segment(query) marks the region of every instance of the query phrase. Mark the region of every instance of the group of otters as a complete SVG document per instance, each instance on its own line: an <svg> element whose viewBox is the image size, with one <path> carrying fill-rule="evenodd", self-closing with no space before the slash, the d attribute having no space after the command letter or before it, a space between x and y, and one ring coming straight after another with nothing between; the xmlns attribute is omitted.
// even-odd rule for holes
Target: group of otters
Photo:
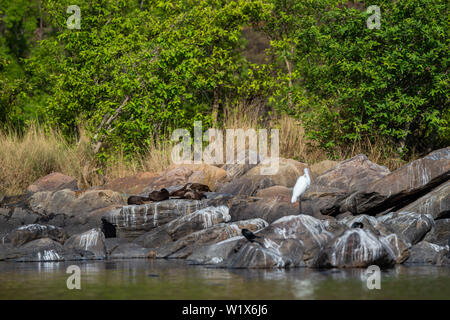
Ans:
<svg viewBox="0 0 450 320"><path fill-rule="evenodd" d="M152 191L148 197L138 196L130 196L127 201L128 205L141 205L146 203L144 202L154 202L163 201L168 199L172 197L179 199L201 200L207 197L203 192L211 192L210 188L206 185L198 183L188 183L181 188L181 189L171 192L164 188L158 191ZM262 243L256 240L258 238L263 238L256 235L248 229L242 229L241 231L243 236L251 243L255 242L259 244L264 247ZM351 227L354 228L363 228L363 224L360 222L354 222Z"/></svg>
<svg viewBox="0 0 450 320"><path fill-rule="evenodd" d="M152 191L148 197L138 196L130 196L127 201L128 205L141 205L146 203L144 202L154 202L163 201L168 199L172 197L180 199L201 200L207 196L203 192L211 192L210 188L206 185L198 183L188 183L181 188L181 189L171 192L164 188L158 191Z"/></svg>

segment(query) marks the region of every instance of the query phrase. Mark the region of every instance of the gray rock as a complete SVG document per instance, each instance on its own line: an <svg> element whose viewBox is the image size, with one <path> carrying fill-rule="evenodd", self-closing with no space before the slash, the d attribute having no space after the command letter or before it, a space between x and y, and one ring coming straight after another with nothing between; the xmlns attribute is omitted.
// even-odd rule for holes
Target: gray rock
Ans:
<svg viewBox="0 0 450 320"><path fill-rule="evenodd" d="M431 215L435 219L439 219L450 216L450 180L432 190L425 195L398 211L403 211L416 212L422 214L427 214Z"/></svg>
<svg viewBox="0 0 450 320"><path fill-rule="evenodd" d="M267 227L256 234L262 238L257 240L261 243L250 243L246 240L240 240L237 244L232 253L222 264L231 268L281 268L311 265L315 257L329 241L339 235L346 229L345 225L339 223L333 220L329 220L323 221L307 215L293 215L280 218Z"/></svg>
<svg viewBox="0 0 450 320"><path fill-rule="evenodd" d="M78 234L71 237L64 243L64 249L67 251L75 250L73 251L88 251L94 254L96 259L106 259L106 251L105 238L103 234L100 229L92 229L81 234Z"/></svg>
<svg viewBox="0 0 450 320"><path fill-rule="evenodd" d="M65 189L54 192L38 192L32 195L29 201L29 205L31 210L42 215L63 214L70 216L87 213L102 208L108 207L112 205L122 205L126 204L126 197L123 195L117 192L109 190L89 190L82 192Z"/></svg>
<svg viewBox="0 0 450 320"><path fill-rule="evenodd" d="M131 241L148 232L171 221L208 206L208 199L198 200L171 199L165 201L150 203L143 205L128 205L116 210L109 211L104 216L109 222L116 226L117 236L127 239Z"/></svg>
<svg viewBox="0 0 450 320"><path fill-rule="evenodd" d="M382 241L378 236L367 230L357 228L348 230L342 235L329 242L324 250L320 251L315 260L313 266L321 268L325 267L352 268L365 268L371 265L376 265L382 268L391 266L395 264L396 255L392 250L390 246L390 242Z"/></svg>
<svg viewBox="0 0 450 320"><path fill-rule="evenodd" d="M134 243L126 243L118 245L115 249L113 249L110 255L109 256L110 259L121 259L142 258L149 258L149 255L150 249L146 248L144 248Z"/></svg>
<svg viewBox="0 0 450 320"><path fill-rule="evenodd" d="M428 242L442 246L448 245L450 240L450 219L440 219L435 221L434 225L431 231L425 236L424 240Z"/></svg>
<svg viewBox="0 0 450 320"><path fill-rule="evenodd" d="M415 244L422 240L428 231L430 231L434 223L433 218L429 215L419 214L412 212L398 212L394 213L391 213L377 218L378 221L383 223L389 230L396 234L410 244Z"/></svg>
<svg viewBox="0 0 450 320"><path fill-rule="evenodd" d="M372 162L364 155L360 154L350 159L341 162L315 179L314 183L316 184L328 187L332 187L347 191L356 191L363 190L368 186L378 180L386 176L390 173L389 169L383 166L378 165Z"/></svg>
<svg viewBox="0 0 450 320"><path fill-rule="evenodd" d="M356 205L358 209L358 214L368 214L373 215L388 210L395 211L404 207L443 183L450 179L450 147L437 150L422 158L411 162L380 179L367 187L366 190L358 191L360 194L356 199L363 199L363 204L357 201ZM370 201L366 199L370 196Z"/></svg>
<svg viewBox="0 0 450 320"><path fill-rule="evenodd" d="M27 189L30 192L52 191L63 190L63 189L78 190L77 180L71 177L58 172L55 172L40 178L29 186Z"/></svg>
<svg viewBox="0 0 450 320"><path fill-rule="evenodd" d="M15 229L6 235L2 240L3 243L11 243L14 247L20 246L26 243L37 239L44 238L49 238L58 242L62 244L68 239L68 235L62 228L56 227L52 225L30 224Z"/></svg>
<svg viewBox="0 0 450 320"><path fill-rule="evenodd" d="M449 254L449 250L448 246L441 246L427 242L428 241L423 241L411 247L411 252L409 257L404 264L428 264L433 265L438 264L445 264L445 259L442 259Z"/></svg>
<svg viewBox="0 0 450 320"><path fill-rule="evenodd" d="M210 245L216 243L241 235L241 230L244 228L249 230L255 232L267 226L267 222L261 219L257 218L256 219L252 219L230 223L222 223L214 225L206 229L200 230L189 234L184 237L173 242L168 242L156 249L157 258L186 258L198 249L206 245Z"/></svg>
<svg viewBox="0 0 450 320"><path fill-rule="evenodd" d="M219 188L218 192L230 194L235 195L248 196L252 196L256 195L257 191L263 189L276 185L270 177L271 176L255 175L252 176L248 176L237 178Z"/></svg>
<svg viewBox="0 0 450 320"><path fill-rule="evenodd" d="M231 221L236 221L245 220L253 218L260 218L270 223L284 216L293 215L298 214L298 205L287 202L281 202L276 199L262 199L242 197L237 197L229 202ZM304 205L304 212L311 213L311 211Z"/></svg>

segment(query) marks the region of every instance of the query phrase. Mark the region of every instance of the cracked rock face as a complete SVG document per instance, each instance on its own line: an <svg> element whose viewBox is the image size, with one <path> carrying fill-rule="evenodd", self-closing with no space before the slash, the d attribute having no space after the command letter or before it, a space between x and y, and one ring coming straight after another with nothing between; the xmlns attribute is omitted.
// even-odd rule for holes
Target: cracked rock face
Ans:
<svg viewBox="0 0 450 320"><path fill-rule="evenodd" d="M29 224L15 229L6 235L2 240L3 243L11 243L13 247L17 247L34 240L44 238L49 238L62 244L68 239L68 234L61 228L50 225L33 224Z"/></svg>

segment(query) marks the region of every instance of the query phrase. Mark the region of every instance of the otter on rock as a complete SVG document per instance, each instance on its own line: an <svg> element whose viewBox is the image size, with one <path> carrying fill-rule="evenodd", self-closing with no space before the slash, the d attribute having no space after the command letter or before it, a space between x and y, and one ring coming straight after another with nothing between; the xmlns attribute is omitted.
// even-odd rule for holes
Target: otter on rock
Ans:
<svg viewBox="0 0 450 320"><path fill-rule="evenodd" d="M175 197L179 197L183 198L185 193L188 191L203 192L211 192L209 186L203 184L197 183L186 183L182 188L177 190L170 193L170 196Z"/></svg>
<svg viewBox="0 0 450 320"><path fill-rule="evenodd" d="M143 205L147 199L146 197L138 196L130 196L127 201L127 204L130 205Z"/></svg>
<svg viewBox="0 0 450 320"><path fill-rule="evenodd" d="M169 193L167 189L164 188L159 191L155 191L157 190L151 192L148 197L136 196L130 196L127 201L128 205L141 205L151 201L155 202L169 199Z"/></svg>
<svg viewBox="0 0 450 320"><path fill-rule="evenodd" d="M169 195L170 195L167 189L164 188L159 191L154 191L150 193L147 199L149 200L147 201L161 201L169 199Z"/></svg>
<svg viewBox="0 0 450 320"><path fill-rule="evenodd" d="M194 190L190 190L185 193L183 197L185 199L197 200L201 200L207 196L202 193Z"/></svg>

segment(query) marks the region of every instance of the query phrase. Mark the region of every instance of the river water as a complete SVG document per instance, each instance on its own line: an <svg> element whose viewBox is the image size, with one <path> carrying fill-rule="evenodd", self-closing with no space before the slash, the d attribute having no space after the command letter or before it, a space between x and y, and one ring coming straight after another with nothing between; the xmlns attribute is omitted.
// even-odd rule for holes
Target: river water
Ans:
<svg viewBox="0 0 450 320"><path fill-rule="evenodd" d="M0 262L0 299L250 299L254 300L265 299L450 299L450 267L413 266L415 267L397 266L381 273L381 289L368 290L364 269L328 270L316 270L301 268L286 270L230 270L188 265L185 261L175 260L135 260L72 262L19 263L9 262ZM66 272L67 267L73 264L78 265L81 271L81 290L68 290L66 283L69 276Z"/></svg>

